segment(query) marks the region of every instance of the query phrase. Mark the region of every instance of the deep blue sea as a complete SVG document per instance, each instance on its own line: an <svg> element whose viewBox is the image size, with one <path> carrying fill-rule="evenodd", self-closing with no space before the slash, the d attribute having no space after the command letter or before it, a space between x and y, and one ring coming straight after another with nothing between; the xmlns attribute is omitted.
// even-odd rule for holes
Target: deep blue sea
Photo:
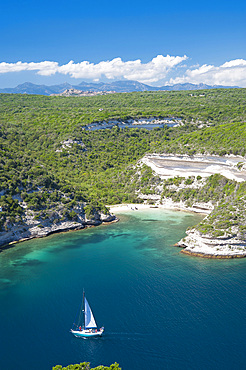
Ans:
<svg viewBox="0 0 246 370"><path fill-rule="evenodd" d="M123 370L202 369L246 369L246 259L232 260L210 260L182 255L179 248L173 246L185 233L186 228L197 223L202 217L184 212L151 209L147 211L134 211L120 215L120 222L79 231L53 235L49 237L21 243L0 253L0 370L46 370L57 364L64 365L88 361L93 366L118 362ZM101 338L82 339L73 337L69 331L77 316L81 302L83 287L99 326L105 325L105 335Z"/></svg>

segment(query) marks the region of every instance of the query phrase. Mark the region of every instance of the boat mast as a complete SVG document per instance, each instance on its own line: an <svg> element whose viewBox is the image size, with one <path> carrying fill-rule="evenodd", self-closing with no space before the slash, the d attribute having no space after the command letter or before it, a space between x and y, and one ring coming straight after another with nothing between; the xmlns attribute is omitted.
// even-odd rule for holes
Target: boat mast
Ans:
<svg viewBox="0 0 246 370"><path fill-rule="evenodd" d="M83 329L85 329L85 293L83 288L83 300L82 304L83 318Z"/></svg>

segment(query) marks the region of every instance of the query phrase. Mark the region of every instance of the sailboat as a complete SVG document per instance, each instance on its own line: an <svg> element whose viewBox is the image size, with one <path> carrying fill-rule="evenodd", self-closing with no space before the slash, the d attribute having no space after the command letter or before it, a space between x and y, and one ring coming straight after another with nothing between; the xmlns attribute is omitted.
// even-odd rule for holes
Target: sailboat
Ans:
<svg viewBox="0 0 246 370"><path fill-rule="evenodd" d="M78 320L77 324L73 324L74 328L69 331L76 337L91 337L100 336L102 335L104 331L104 327L99 328L98 330L97 325L91 309L83 291L83 298L81 306Z"/></svg>

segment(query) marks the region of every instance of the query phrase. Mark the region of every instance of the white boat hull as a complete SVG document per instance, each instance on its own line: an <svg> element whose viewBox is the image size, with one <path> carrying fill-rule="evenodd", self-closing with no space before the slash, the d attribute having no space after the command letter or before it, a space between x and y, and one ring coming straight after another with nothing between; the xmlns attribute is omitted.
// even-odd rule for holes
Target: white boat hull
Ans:
<svg viewBox="0 0 246 370"><path fill-rule="evenodd" d="M90 337L101 336L103 334L104 330L104 328L100 328L102 329L96 331L94 330L84 329L86 330L72 330L72 329L70 330L72 334L76 337Z"/></svg>

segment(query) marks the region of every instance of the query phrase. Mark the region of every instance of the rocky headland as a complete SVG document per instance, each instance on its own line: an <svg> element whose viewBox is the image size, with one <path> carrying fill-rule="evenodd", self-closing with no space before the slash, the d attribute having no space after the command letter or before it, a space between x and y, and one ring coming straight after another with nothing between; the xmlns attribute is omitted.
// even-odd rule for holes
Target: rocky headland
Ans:
<svg viewBox="0 0 246 370"><path fill-rule="evenodd" d="M156 179L152 186L148 188L147 192L142 190L140 197L146 202L167 207L206 213L207 214L202 222L186 232L187 236L179 241L176 245L183 248L182 253L200 257L215 258L238 258L246 257L246 158L237 156L224 156L198 155L194 156L165 154L153 154L144 157L139 166L148 165L152 170Z"/></svg>
<svg viewBox="0 0 246 370"><path fill-rule="evenodd" d="M22 220L13 224L9 224L6 230L0 232L0 250L9 247L14 244L18 242L35 238L41 238L50 235L54 233L70 231L83 229L87 227L91 227L100 225L106 223L117 222L118 220L116 216L109 213L105 214L101 212L95 211L93 215L89 217L87 217L84 211L83 207L77 207L76 214L71 221L68 216L62 219L55 219L51 217L44 220L40 220L35 217L35 213L30 213L30 210L26 211L24 216L22 216Z"/></svg>
<svg viewBox="0 0 246 370"><path fill-rule="evenodd" d="M209 235L202 235L197 229L192 229L187 231L187 236L178 242L176 245L182 248L181 253L182 253L194 256L209 258L241 258L246 257L246 240L239 239L237 234L230 236L225 235L218 237L213 237Z"/></svg>

